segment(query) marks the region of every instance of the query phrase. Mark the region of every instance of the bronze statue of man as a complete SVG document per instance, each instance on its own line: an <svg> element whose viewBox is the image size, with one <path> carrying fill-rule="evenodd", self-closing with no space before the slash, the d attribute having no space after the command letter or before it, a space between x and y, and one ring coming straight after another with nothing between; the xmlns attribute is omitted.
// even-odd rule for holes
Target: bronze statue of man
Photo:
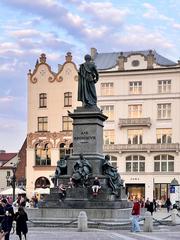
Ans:
<svg viewBox="0 0 180 240"><path fill-rule="evenodd" d="M97 101L97 97L96 93L95 84L98 80L99 76L98 72L94 63L93 63L90 55L85 55L85 63L81 64L79 69L78 76L78 101L82 101L84 107L87 107L96 106Z"/></svg>

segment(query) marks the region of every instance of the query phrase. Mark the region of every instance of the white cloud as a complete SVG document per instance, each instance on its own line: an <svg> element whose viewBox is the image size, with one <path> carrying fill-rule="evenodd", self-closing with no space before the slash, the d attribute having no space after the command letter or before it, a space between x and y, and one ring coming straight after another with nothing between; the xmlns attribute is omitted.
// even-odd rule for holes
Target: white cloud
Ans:
<svg viewBox="0 0 180 240"><path fill-rule="evenodd" d="M116 45L118 45L126 49L133 50L143 50L150 49L163 50L172 49L175 47L173 43L172 43L158 31L153 31L149 32L146 28L140 25L131 25L126 27L126 32L122 35L118 35L117 33L115 38L114 36L114 40L116 43Z"/></svg>
<svg viewBox="0 0 180 240"><path fill-rule="evenodd" d="M13 102L15 98L12 96L7 96L1 97L0 95L0 104L9 103L9 102Z"/></svg>
<svg viewBox="0 0 180 240"><path fill-rule="evenodd" d="M110 2L90 2L82 1L78 8L79 9L89 15L103 22L106 22L106 24L110 23L122 23L124 19L130 12L130 10L126 8L122 8L115 6Z"/></svg>
<svg viewBox="0 0 180 240"><path fill-rule="evenodd" d="M41 32L34 29L20 29L18 30L9 32L9 35L12 36L23 38L29 37L33 38L31 37L37 36L35 37L39 36L40 33Z"/></svg>
<svg viewBox="0 0 180 240"><path fill-rule="evenodd" d="M143 15L144 18L153 19L158 19L160 20L172 22L173 20L173 18L171 18L165 15L160 13L156 7L149 3L143 3L143 5L146 10L146 11Z"/></svg>
<svg viewBox="0 0 180 240"><path fill-rule="evenodd" d="M179 30L180 28L180 23L176 23L172 24L172 27Z"/></svg>
<svg viewBox="0 0 180 240"><path fill-rule="evenodd" d="M26 122L24 121L17 120L5 118L0 117L0 131L1 135L0 142L0 149L3 149L7 151L8 152L18 152L22 146L23 143L26 137L26 131L27 133L26 126Z"/></svg>

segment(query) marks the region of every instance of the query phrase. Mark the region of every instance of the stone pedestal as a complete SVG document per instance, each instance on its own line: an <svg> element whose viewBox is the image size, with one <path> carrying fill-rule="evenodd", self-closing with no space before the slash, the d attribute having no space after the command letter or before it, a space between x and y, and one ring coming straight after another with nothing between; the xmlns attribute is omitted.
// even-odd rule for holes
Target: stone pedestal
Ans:
<svg viewBox="0 0 180 240"><path fill-rule="evenodd" d="M93 176L97 176L102 174L102 160L104 159L103 152L103 122L108 118L101 111L98 107L95 106L90 108L78 107L74 110L73 114L69 112L69 116L73 119L73 154L68 160L68 175L72 175L74 163L79 159L79 155L82 153L84 157L88 160L92 167L93 171Z"/></svg>

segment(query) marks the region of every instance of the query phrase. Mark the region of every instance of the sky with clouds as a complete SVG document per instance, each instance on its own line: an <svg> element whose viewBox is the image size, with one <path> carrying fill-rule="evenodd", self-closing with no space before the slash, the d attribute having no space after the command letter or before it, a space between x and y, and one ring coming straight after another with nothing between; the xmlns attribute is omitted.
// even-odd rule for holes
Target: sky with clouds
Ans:
<svg viewBox="0 0 180 240"><path fill-rule="evenodd" d="M89 53L91 47L97 48L98 52L118 52L122 51L154 49L159 53L172 60L178 62L180 55L180 0L99 0L95 1L71 0L38 0L34 1L22 0L1 0L0 3L0 76L0 149L4 149L8 152L17 152L21 147L26 136L27 114L27 74L29 69L33 70L37 59L42 52L46 53L48 64L52 65L52 70L57 72L57 67L59 63L64 63L65 56L68 51L72 52L74 62L78 64L83 61L84 54Z"/></svg>

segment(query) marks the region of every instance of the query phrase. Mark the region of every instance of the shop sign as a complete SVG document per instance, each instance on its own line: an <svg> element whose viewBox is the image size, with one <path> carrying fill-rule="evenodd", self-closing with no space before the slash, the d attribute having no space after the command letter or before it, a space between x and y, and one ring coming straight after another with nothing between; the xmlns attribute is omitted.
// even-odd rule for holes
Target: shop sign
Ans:
<svg viewBox="0 0 180 240"><path fill-rule="evenodd" d="M175 186L170 186L170 193L175 193Z"/></svg>

